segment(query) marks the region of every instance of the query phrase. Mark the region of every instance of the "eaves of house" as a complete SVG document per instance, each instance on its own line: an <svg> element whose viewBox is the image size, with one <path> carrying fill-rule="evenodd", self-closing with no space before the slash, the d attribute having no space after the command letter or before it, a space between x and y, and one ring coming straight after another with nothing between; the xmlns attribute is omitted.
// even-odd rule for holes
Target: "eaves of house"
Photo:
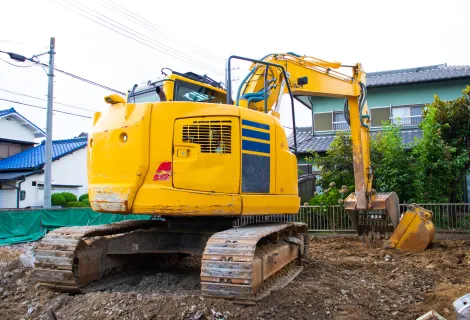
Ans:
<svg viewBox="0 0 470 320"><path fill-rule="evenodd" d="M45 140L39 145L2 160L0 160L0 181L9 181L13 180L36 173L42 170L44 166L44 158ZM52 144L52 160L54 161L74 152L87 146L87 137L79 138L61 140L55 140Z"/></svg>
<svg viewBox="0 0 470 320"><path fill-rule="evenodd" d="M30 121L19 113L13 108L12 108L4 110L0 110L0 118L7 117L7 116L14 117L21 123L25 126L29 127L34 133L34 137L37 138L42 138L46 136L45 132Z"/></svg>
<svg viewBox="0 0 470 320"><path fill-rule="evenodd" d="M326 152L337 135L336 134L320 135L313 135L311 127L301 127L297 129L297 153L309 153L310 151L319 152ZM402 144L407 148L411 148L415 142L417 140L421 139L422 135L422 131L419 129L412 129L408 130L404 129L400 131L402 140ZM292 133L288 138L289 147L293 150L294 144ZM373 140L379 131L371 131L370 133Z"/></svg>

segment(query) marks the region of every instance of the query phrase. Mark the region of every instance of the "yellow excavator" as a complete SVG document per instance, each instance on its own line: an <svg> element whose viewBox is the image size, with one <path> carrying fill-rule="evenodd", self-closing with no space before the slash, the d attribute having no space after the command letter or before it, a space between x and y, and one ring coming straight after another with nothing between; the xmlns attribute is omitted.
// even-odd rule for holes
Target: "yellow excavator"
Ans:
<svg viewBox="0 0 470 320"><path fill-rule="evenodd" d="M294 105L294 98L305 96L345 97L354 149L355 192L346 200L345 206L359 234L370 232L384 233L395 229L400 221L398 199L395 193L377 194L372 191L372 174L369 161L369 121L366 100L365 74L360 64L350 66L351 76L338 72L340 63L287 53L268 55L259 61L232 55L227 62L227 88L206 76L162 70L162 78L133 86L126 97L114 94L104 98L109 105L107 113L95 112L88 145L88 161L89 198L92 209L98 212L128 214L151 214L158 218L150 220L127 221L97 226L59 228L47 234L36 249L35 273L40 283L56 291L69 292L85 292L127 279L125 274L117 272L147 259L164 262L190 254L202 255L200 279L202 292L206 296L247 301L259 300L274 290L284 286L297 276L302 269L301 261L308 255L308 229L305 223L284 222L256 223L240 227L233 227L234 220L242 216L298 214L299 208ZM294 133L294 146L291 152L280 118L281 99L287 93L291 99ZM236 59L252 62L251 69L238 90L236 100L232 102L231 75L231 61Z"/></svg>

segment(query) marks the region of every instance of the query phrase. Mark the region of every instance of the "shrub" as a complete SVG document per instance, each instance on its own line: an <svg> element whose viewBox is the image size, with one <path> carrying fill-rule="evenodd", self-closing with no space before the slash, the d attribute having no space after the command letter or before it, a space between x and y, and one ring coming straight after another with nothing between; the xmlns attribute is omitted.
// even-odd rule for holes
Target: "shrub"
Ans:
<svg viewBox="0 0 470 320"><path fill-rule="evenodd" d="M86 198L80 201L80 202L84 203L87 207L90 207L90 203L88 198Z"/></svg>
<svg viewBox="0 0 470 320"><path fill-rule="evenodd" d="M52 205L56 206L60 206L64 205L67 201L63 194L59 193L55 193L51 195L51 201Z"/></svg>
<svg viewBox="0 0 470 320"><path fill-rule="evenodd" d="M88 193L87 193L80 195L80 196L78 200L79 201L83 202L84 199L88 199L89 198Z"/></svg>
<svg viewBox="0 0 470 320"><path fill-rule="evenodd" d="M67 203L70 202L77 201L77 196L75 194L68 192L64 192L60 193L65 197Z"/></svg>
<svg viewBox="0 0 470 320"><path fill-rule="evenodd" d="M68 202L63 206L68 208L73 207L87 207L87 205L85 203L77 201L72 201Z"/></svg>

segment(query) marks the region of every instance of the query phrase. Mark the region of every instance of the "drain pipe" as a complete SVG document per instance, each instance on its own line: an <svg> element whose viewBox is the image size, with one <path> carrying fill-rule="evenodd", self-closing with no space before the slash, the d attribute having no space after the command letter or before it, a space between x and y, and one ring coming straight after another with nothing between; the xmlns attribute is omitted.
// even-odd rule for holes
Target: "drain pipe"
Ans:
<svg viewBox="0 0 470 320"><path fill-rule="evenodd" d="M25 178L23 175L22 180L20 180L18 186L14 185L10 185L5 183L5 185L16 189L17 193L16 206L17 209L19 209L20 197L21 185L24 181L25 183Z"/></svg>
<svg viewBox="0 0 470 320"><path fill-rule="evenodd" d="M19 209L20 197L21 188L21 184L26 180L24 176L23 175L22 180L19 181L17 191L17 209Z"/></svg>

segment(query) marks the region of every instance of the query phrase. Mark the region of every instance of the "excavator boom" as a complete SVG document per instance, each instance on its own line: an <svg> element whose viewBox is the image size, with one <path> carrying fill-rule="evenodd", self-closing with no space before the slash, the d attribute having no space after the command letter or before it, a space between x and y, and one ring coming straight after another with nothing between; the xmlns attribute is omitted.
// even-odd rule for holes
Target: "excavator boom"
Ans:
<svg viewBox="0 0 470 320"><path fill-rule="evenodd" d="M338 62L330 62L311 57L288 53L266 55L262 61L253 61L249 74L243 81L237 93L236 104L243 107L279 116L279 111L282 95L289 93L293 98L317 96L345 99L345 118L350 126L355 184L355 192L350 194L344 201L344 206L359 236L368 235L375 235L381 237L386 237L399 227L400 217L399 199L396 192L378 193L372 188L373 180L373 174L370 161L370 119L367 102L366 75L361 65L345 66ZM423 219L413 211L409 211L406 215L416 217L414 224L418 226L426 225L422 232L426 234L423 238L429 239L425 230L433 229L431 219ZM407 245L397 246L403 248L421 248L417 241L412 241L410 236ZM352 68L352 75L347 75L338 71L342 67ZM411 232L406 232L401 236L395 233L394 238L407 238ZM294 151L296 149L295 121L294 123ZM400 226L399 230L407 229Z"/></svg>

